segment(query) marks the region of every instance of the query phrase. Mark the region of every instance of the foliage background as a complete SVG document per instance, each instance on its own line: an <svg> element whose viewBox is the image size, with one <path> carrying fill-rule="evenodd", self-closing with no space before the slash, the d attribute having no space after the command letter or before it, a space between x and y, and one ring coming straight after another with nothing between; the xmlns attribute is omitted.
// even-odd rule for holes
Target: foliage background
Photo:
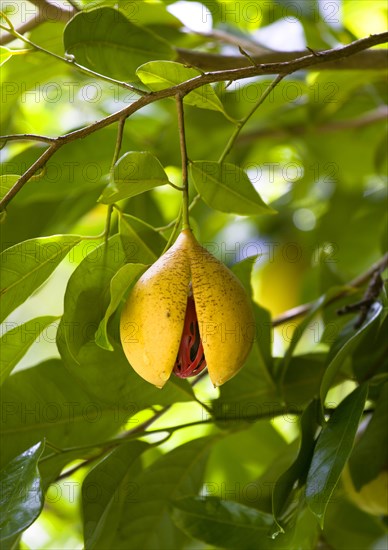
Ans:
<svg viewBox="0 0 388 550"><path fill-rule="evenodd" d="M1 372L2 423L1 474L2 535L4 548L263 548L386 548L386 519L363 511L347 496L339 477L349 457L353 481L360 489L386 468L386 322L384 290L376 298L362 327L354 328L359 312L338 317L337 309L361 300L371 276L370 268L386 251L386 71L381 69L323 70L297 71L280 82L245 125L226 160L244 169L258 193L278 214L236 215L233 202L225 195L220 212L197 198L190 212L195 234L207 249L236 271L256 302L257 338L244 370L219 390L214 390L205 376L193 387L174 379L160 392L141 380L128 366L118 341L119 295L113 316L100 328L113 292L110 281L126 263L133 264L126 276L135 277L162 253L172 229L159 230L177 219L181 193L167 184L118 202L125 216L113 212L108 246L99 235L106 229L107 205L96 202L107 185L117 139L117 123L64 145L9 203L1 225L4 279L13 281L4 290ZM187 50L218 55L213 62L223 68L222 58L239 55L238 44L250 55L262 55L267 50L297 51L330 49L385 30L387 11L384 1L220 2L113 2L77 0L73 10L120 9L123 17L157 36L156 53L133 54L145 42L142 34L130 53L104 45L76 46L95 31L61 13L72 6L63 1L54 18L40 2L3 2L3 9L17 28L31 18L40 21L26 35L34 43L63 57L64 39L77 62L105 76L145 88L134 73L137 66L151 59L174 59ZM17 40L4 46L12 50L30 50L19 56L2 48L2 135L31 134L56 137L85 127L138 100L139 94L79 69L72 64ZM209 107L209 91L201 108L185 104L187 150L190 161L218 161L235 127L231 119L244 119L276 75L264 75L213 86L222 108ZM171 182L181 183L181 160L175 103L163 98L134 113L125 123L120 156L129 151L148 151L159 160ZM3 139L1 197L49 145L43 141ZM287 310L313 301L308 317L295 317ZM358 424L373 417L353 448ZM125 42L129 36L118 29L114 39ZM346 284L367 272L353 288ZM201 33L183 25L201 24ZM380 486L383 499L387 481L383 476ZM336 298L325 305L323 296Z"/></svg>

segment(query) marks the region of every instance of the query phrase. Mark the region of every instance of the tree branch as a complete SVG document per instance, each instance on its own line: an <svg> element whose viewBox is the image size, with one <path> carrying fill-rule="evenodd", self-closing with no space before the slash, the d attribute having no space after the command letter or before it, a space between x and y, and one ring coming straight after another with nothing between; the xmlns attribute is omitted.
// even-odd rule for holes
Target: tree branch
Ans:
<svg viewBox="0 0 388 550"><path fill-rule="evenodd" d="M287 137L291 135L302 135L311 131L322 133L327 133L350 129L354 129L364 127L386 119L388 115L388 105L382 105L361 115L362 116L341 120L337 120L324 123L316 126L296 125L292 125L279 128L265 128L255 131L245 133L238 138L237 143L241 145L246 144L259 139L268 137L275 138L280 138Z"/></svg>
<svg viewBox="0 0 388 550"><path fill-rule="evenodd" d="M3 198L0 202L0 211L4 209L34 173L44 166L48 159L61 147L66 144L85 137L131 115L146 106L159 100L179 94L184 95L206 84L223 81L232 81L267 74L291 74L296 71L310 67L316 66L320 67L323 63L340 60L356 54L375 45L385 43L388 39L388 31L368 37L354 42L341 48L329 50L322 52L318 55L310 54L294 60L281 63L274 63L257 65L244 68L205 73L193 78L178 85L145 95L124 108L91 125L69 133L57 138L43 154L19 179Z"/></svg>
<svg viewBox="0 0 388 550"><path fill-rule="evenodd" d="M367 271L346 284L346 288L341 290L326 303L327 306L340 299L350 293L351 291L360 287L367 283L376 272L381 273L388 267L388 253L386 253L380 260L370 267ZM272 320L272 326L275 327L305 315L311 310L314 305L314 301L309 303L306 303L291 309L285 312Z"/></svg>
<svg viewBox="0 0 388 550"><path fill-rule="evenodd" d="M66 6L61 6L59 2L56 2L52 4L46 0L28 0L36 6L37 10L36 14L18 27L16 30L19 34L23 34L35 28L46 21L55 21L68 22L75 14L78 10L73 6L69 4ZM10 33L5 33L0 36L0 45L5 45L15 40L15 36Z"/></svg>
<svg viewBox="0 0 388 550"><path fill-rule="evenodd" d="M191 66L196 67L204 71L226 70L243 68L250 66L249 60L244 56L228 56L179 48L177 48L178 57L175 61ZM371 50L357 53L350 58L339 58L322 62L320 66L320 70L356 70L387 69L387 50ZM251 55L256 64L277 64L294 61L304 56L308 55L308 51L281 52L276 51L255 55ZM313 64L303 68L309 70L314 70ZM326 52L315 52L317 57ZM281 68L276 73L282 74ZM284 66L285 73L287 73Z"/></svg>

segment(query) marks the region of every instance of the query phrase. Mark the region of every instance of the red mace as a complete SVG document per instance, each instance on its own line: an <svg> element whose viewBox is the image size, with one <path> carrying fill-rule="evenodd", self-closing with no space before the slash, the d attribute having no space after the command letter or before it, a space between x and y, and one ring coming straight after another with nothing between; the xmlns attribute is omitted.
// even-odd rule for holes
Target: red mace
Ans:
<svg viewBox="0 0 388 550"><path fill-rule="evenodd" d="M200 336L198 323L194 300L190 295L188 298L183 331L179 349L173 371L175 375L181 378L185 378L192 377L197 375L206 368L206 362L203 347Z"/></svg>

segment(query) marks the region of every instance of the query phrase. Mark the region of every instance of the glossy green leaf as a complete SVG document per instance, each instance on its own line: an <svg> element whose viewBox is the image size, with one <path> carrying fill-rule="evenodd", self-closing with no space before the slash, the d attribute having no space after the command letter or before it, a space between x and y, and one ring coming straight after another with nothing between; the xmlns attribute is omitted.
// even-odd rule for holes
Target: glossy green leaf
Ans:
<svg viewBox="0 0 388 550"><path fill-rule="evenodd" d="M121 518L112 543L112 547L118 550L130 548L152 548L156 550L164 550L168 548L179 548L182 535L172 522L169 512L169 504L171 499L197 494L202 484L204 470L210 449L215 440L214 436L194 440L176 448L160 458L134 480L138 487L137 500L128 504Z"/></svg>
<svg viewBox="0 0 388 550"><path fill-rule="evenodd" d="M172 61L154 61L145 64L138 68L137 75L141 81L153 91L157 91L175 86L181 83L199 76L201 73L197 70ZM226 115L222 104L212 87L208 84L190 92L190 93L184 97L184 102L189 105L195 106L201 108L219 111Z"/></svg>
<svg viewBox="0 0 388 550"><path fill-rule="evenodd" d="M9 460L37 441L46 438L47 443L51 443L60 448L92 444L103 441L117 432L128 416L123 403L116 402L116 407L100 401L81 387L75 378L64 367L60 360L52 359L33 367L16 373L7 379L1 388L3 413L0 432L2 440L1 466Z"/></svg>
<svg viewBox="0 0 388 550"><path fill-rule="evenodd" d="M20 175L8 174L0 176L0 199L3 198L20 177Z"/></svg>
<svg viewBox="0 0 388 550"><path fill-rule="evenodd" d="M140 219L130 215L125 214L120 217L119 223L119 227L121 242L125 252L128 262L135 263L150 264L156 261L164 249L167 242L165 238L151 226Z"/></svg>
<svg viewBox="0 0 388 550"><path fill-rule="evenodd" d="M108 7L102 7L76 14L66 27L64 33L64 45L67 53L75 56L75 60L80 64L90 68L102 74L124 81L132 81L136 78L135 71L142 64L155 59L172 58L173 50L167 42L146 28L138 26L131 22L119 11Z"/></svg>
<svg viewBox="0 0 388 550"><path fill-rule="evenodd" d="M59 318L51 315L43 317L38 317L20 325L16 323L4 323L7 330L0 339L1 352L0 359L0 387L10 373L27 351L32 344L39 336L45 328Z"/></svg>
<svg viewBox="0 0 388 550"><path fill-rule="evenodd" d="M1 495L0 500L0 541L14 536L24 530L33 523L40 513L43 507L44 498L41 481L38 469L38 462L42 454L44 447L43 443L39 442L11 460L0 472Z"/></svg>
<svg viewBox="0 0 388 550"><path fill-rule="evenodd" d="M111 531L112 527L107 520L111 509L114 503L120 499L120 492L124 491L123 483L130 467L149 446L147 443L139 441L130 441L119 446L110 453L87 474L82 486L82 504L84 531L84 540L86 548L90 549L95 548L99 548L99 539L104 531Z"/></svg>
<svg viewBox="0 0 388 550"><path fill-rule="evenodd" d="M108 351L97 346L94 342L90 342L81 348L76 362L69 352L64 335L65 331L62 324L58 326L57 339L57 345L67 369L74 377L92 396L118 410L118 417L123 421L144 409L156 405L168 405L183 401L190 401L194 399L193 391L188 381L172 376L162 391L145 381L132 369L125 356L120 343L118 332L115 339L114 351Z"/></svg>
<svg viewBox="0 0 388 550"><path fill-rule="evenodd" d="M76 360L81 347L90 341L94 341L94 336L109 304L110 296L110 282L112 278L127 260L118 235L114 235L107 242L102 244L85 257L73 273L69 280L66 291L64 301L63 326L69 351Z"/></svg>
<svg viewBox="0 0 388 550"><path fill-rule="evenodd" d="M382 305L376 302L371 309L367 319L361 327L357 329L354 328L354 319L348 323L334 343L329 353L326 370L321 384L320 395L322 406L324 403L328 392L342 366L344 361L357 347L361 340L365 335L370 327L379 316L382 310Z"/></svg>
<svg viewBox="0 0 388 550"><path fill-rule="evenodd" d="M219 163L211 161L197 161L190 164L189 169L190 176L197 190L204 202L212 208L224 212L245 215L274 214L274 210L264 203L260 196L254 188L246 173L236 165L228 163Z"/></svg>
<svg viewBox="0 0 388 550"><path fill-rule="evenodd" d="M279 395L275 385L267 370L267 366L263 363L263 357L257 345L255 344L244 366L237 375L226 384L220 387L220 398L214 401L212 406L215 417L220 421L229 419L233 419L237 422L252 421L259 416L266 413L275 415L276 411L284 409L283 401Z"/></svg>
<svg viewBox="0 0 388 550"><path fill-rule="evenodd" d="M307 403L314 397L318 397L320 385L324 371L325 365L326 354L322 353L312 353L304 355L296 355L291 358L285 377L282 388L283 394L286 402L293 406L302 408Z"/></svg>
<svg viewBox="0 0 388 550"><path fill-rule="evenodd" d="M272 364L271 335L272 329L271 324L271 320L269 312L252 301L252 306L255 319L255 329L253 335L257 349L261 356L261 362L266 366L266 370L270 371ZM252 256L234 264L231 268L233 272L244 286L249 296L252 296L251 274L255 262L257 258L256 256Z"/></svg>
<svg viewBox="0 0 388 550"><path fill-rule="evenodd" d="M79 236L73 235L58 235L50 237L44 237L25 241L3 251L0 258L1 262L0 274L1 282L1 298L0 321L4 320L13 310L21 304L45 281L71 249L83 239Z"/></svg>
<svg viewBox="0 0 388 550"><path fill-rule="evenodd" d="M134 21L138 24L146 26L163 25L167 25L174 28L180 28L183 24L173 15L167 10L167 6L162 3L153 5L151 10L149 5L142 0L131 0L131 2L120 5L120 8L129 19Z"/></svg>
<svg viewBox="0 0 388 550"><path fill-rule="evenodd" d="M269 533L273 520L273 516L241 504L213 497L202 498L198 497L190 497L173 502L173 518L177 525L190 536L218 547L234 549L250 549L269 548L271 540Z"/></svg>
<svg viewBox="0 0 388 550"><path fill-rule="evenodd" d="M77 140L76 140L59 149L56 153L45 165L45 170L41 172L36 180L30 180L18 194L15 200L18 205L34 204L47 201L55 204L62 198L62 217L68 216L75 213L67 213L65 209L72 208L77 210L78 204L73 202L75 198L79 200L89 193L93 195L93 204L107 181L112 160L112 149L109 144L113 145L116 138L116 129L112 126L86 136L82 141L82 148ZM14 173L21 173L43 153L44 149L40 144L29 147L13 156L8 163L4 165L4 171ZM124 134L123 139L123 147L129 148L131 142ZM46 210L52 209L51 205ZM71 79L68 85L72 85ZM82 118L78 123L82 124ZM66 81L63 87L66 88ZM45 215L49 216L50 212Z"/></svg>
<svg viewBox="0 0 388 550"><path fill-rule="evenodd" d="M110 284L110 302L103 318L100 323L95 336L96 344L105 349L113 351L113 347L109 340L107 329L108 321L118 307L125 294L129 291L131 287L139 276L144 272L147 266L140 264L125 264L112 278Z"/></svg>
<svg viewBox="0 0 388 550"><path fill-rule="evenodd" d="M349 465L352 478L355 487L357 491L364 485L376 478L380 472L385 468L388 456L388 444L386 435L388 422L388 383L385 383L381 389L380 395L377 401L375 410L365 430L360 436L360 440L356 443L349 461ZM367 463L368 467L364 467Z"/></svg>
<svg viewBox="0 0 388 550"><path fill-rule="evenodd" d="M120 200L129 198L150 190L157 186L164 185L169 183L168 177L158 159L150 153L146 151L142 152L131 151L124 154L117 162L114 167L113 174L113 180L104 190L99 201L105 204L111 204Z"/></svg>
<svg viewBox="0 0 388 550"><path fill-rule="evenodd" d="M340 403L331 416L318 438L307 477L306 490L306 498L309 507L323 528L325 511L331 496L337 484L344 466L350 455L359 423L364 407L368 390L367 384L357 388Z"/></svg>
<svg viewBox="0 0 388 550"><path fill-rule="evenodd" d="M272 498L273 506L273 515L275 519L277 527L276 534L284 532L281 516L289 502L288 500L293 490L295 483L299 482L299 486L302 486L308 471L314 450L316 433L318 428L318 402L313 400L305 410L300 420L301 440L299 451L297 457L293 463L279 478L274 486Z"/></svg>

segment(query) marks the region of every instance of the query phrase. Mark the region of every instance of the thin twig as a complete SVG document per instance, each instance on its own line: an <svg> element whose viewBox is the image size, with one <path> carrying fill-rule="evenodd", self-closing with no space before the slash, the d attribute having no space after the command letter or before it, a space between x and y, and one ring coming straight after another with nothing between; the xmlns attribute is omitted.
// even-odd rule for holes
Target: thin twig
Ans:
<svg viewBox="0 0 388 550"><path fill-rule="evenodd" d="M125 128L126 117L123 117L119 119L118 124L118 128L116 141L115 148L113 156L110 171L112 177L113 175L114 167L119 157L121 149L123 137L124 128Z"/></svg>
<svg viewBox="0 0 388 550"><path fill-rule="evenodd" d="M4 142L3 147L9 141L36 141L50 144L55 142L56 138L41 135L33 134L12 134L8 135L0 136L0 142Z"/></svg>
<svg viewBox="0 0 388 550"><path fill-rule="evenodd" d="M7 29L2 25L0 26L3 30L7 30L17 38L30 45L35 50L55 58L60 61L75 67L83 73L114 84L125 89L127 89L139 95L144 95L148 93L143 90L139 89L132 85L126 82L117 80L97 72L91 69L77 63L73 56L63 57L46 49L30 40L13 28ZM4 14L3 16L10 26L11 25L10 21Z"/></svg>
<svg viewBox="0 0 388 550"><path fill-rule="evenodd" d="M230 138L219 160L220 165L222 163L232 148L242 129L255 112L261 106L272 91L277 85L283 79L285 75L278 75L271 83L263 93L257 102L242 121L238 124Z"/></svg>
<svg viewBox="0 0 388 550"><path fill-rule="evenodd" d="M68 22L75 14L79 10L68 0L69 7L61 6L59 2L51 3L44 0L31 0L29 1L38 8L37 13L32 17L20 25L16 30L19 34L23 34L34 29L46 21L59 21ZM0 45L4 45L14 40L15 38L13 34L8 32L0 37Z"/></svg>
<svg viewBox="0 0 388 550"><path fill-rule="evenodd" d="M283 138L292 135L302 135L308 132L314 131L320 133L327 133L350 129L355 129L364 127L386 119L388 115L388 106L382 105L374 109L369 111L357 117L341 120L330 121L316 126L308 125L296 125L284 126L281 128L274 128L273 126L255 131L245 133L238 138L237 145L243 145L262 138Z"/></svg>
<svg viewBox="0 0 388 550"><path fill-rule="evenodd" d="M322 56L316 57L311 54L289 62L281 63L275 63L246 68L212 72L200 75L178 85L142 96L137 100L121 110L106 117L88 126L74 131L57 138L45 152L21 177L3 198L0 202L0 211L4 209L33 174L40 169L59 148L66 144L85 137L114 123L124 117L128 117L148 105L165 98L176 96L177 93L186 94L206 84L223 81L232 81L264 74L278 74L286 72L290 74L296 71L312 66L317 66L325 61L346 58L375 45L385 43L388 39L388 32L368 36L341 48L325 51Z"/></svg>

